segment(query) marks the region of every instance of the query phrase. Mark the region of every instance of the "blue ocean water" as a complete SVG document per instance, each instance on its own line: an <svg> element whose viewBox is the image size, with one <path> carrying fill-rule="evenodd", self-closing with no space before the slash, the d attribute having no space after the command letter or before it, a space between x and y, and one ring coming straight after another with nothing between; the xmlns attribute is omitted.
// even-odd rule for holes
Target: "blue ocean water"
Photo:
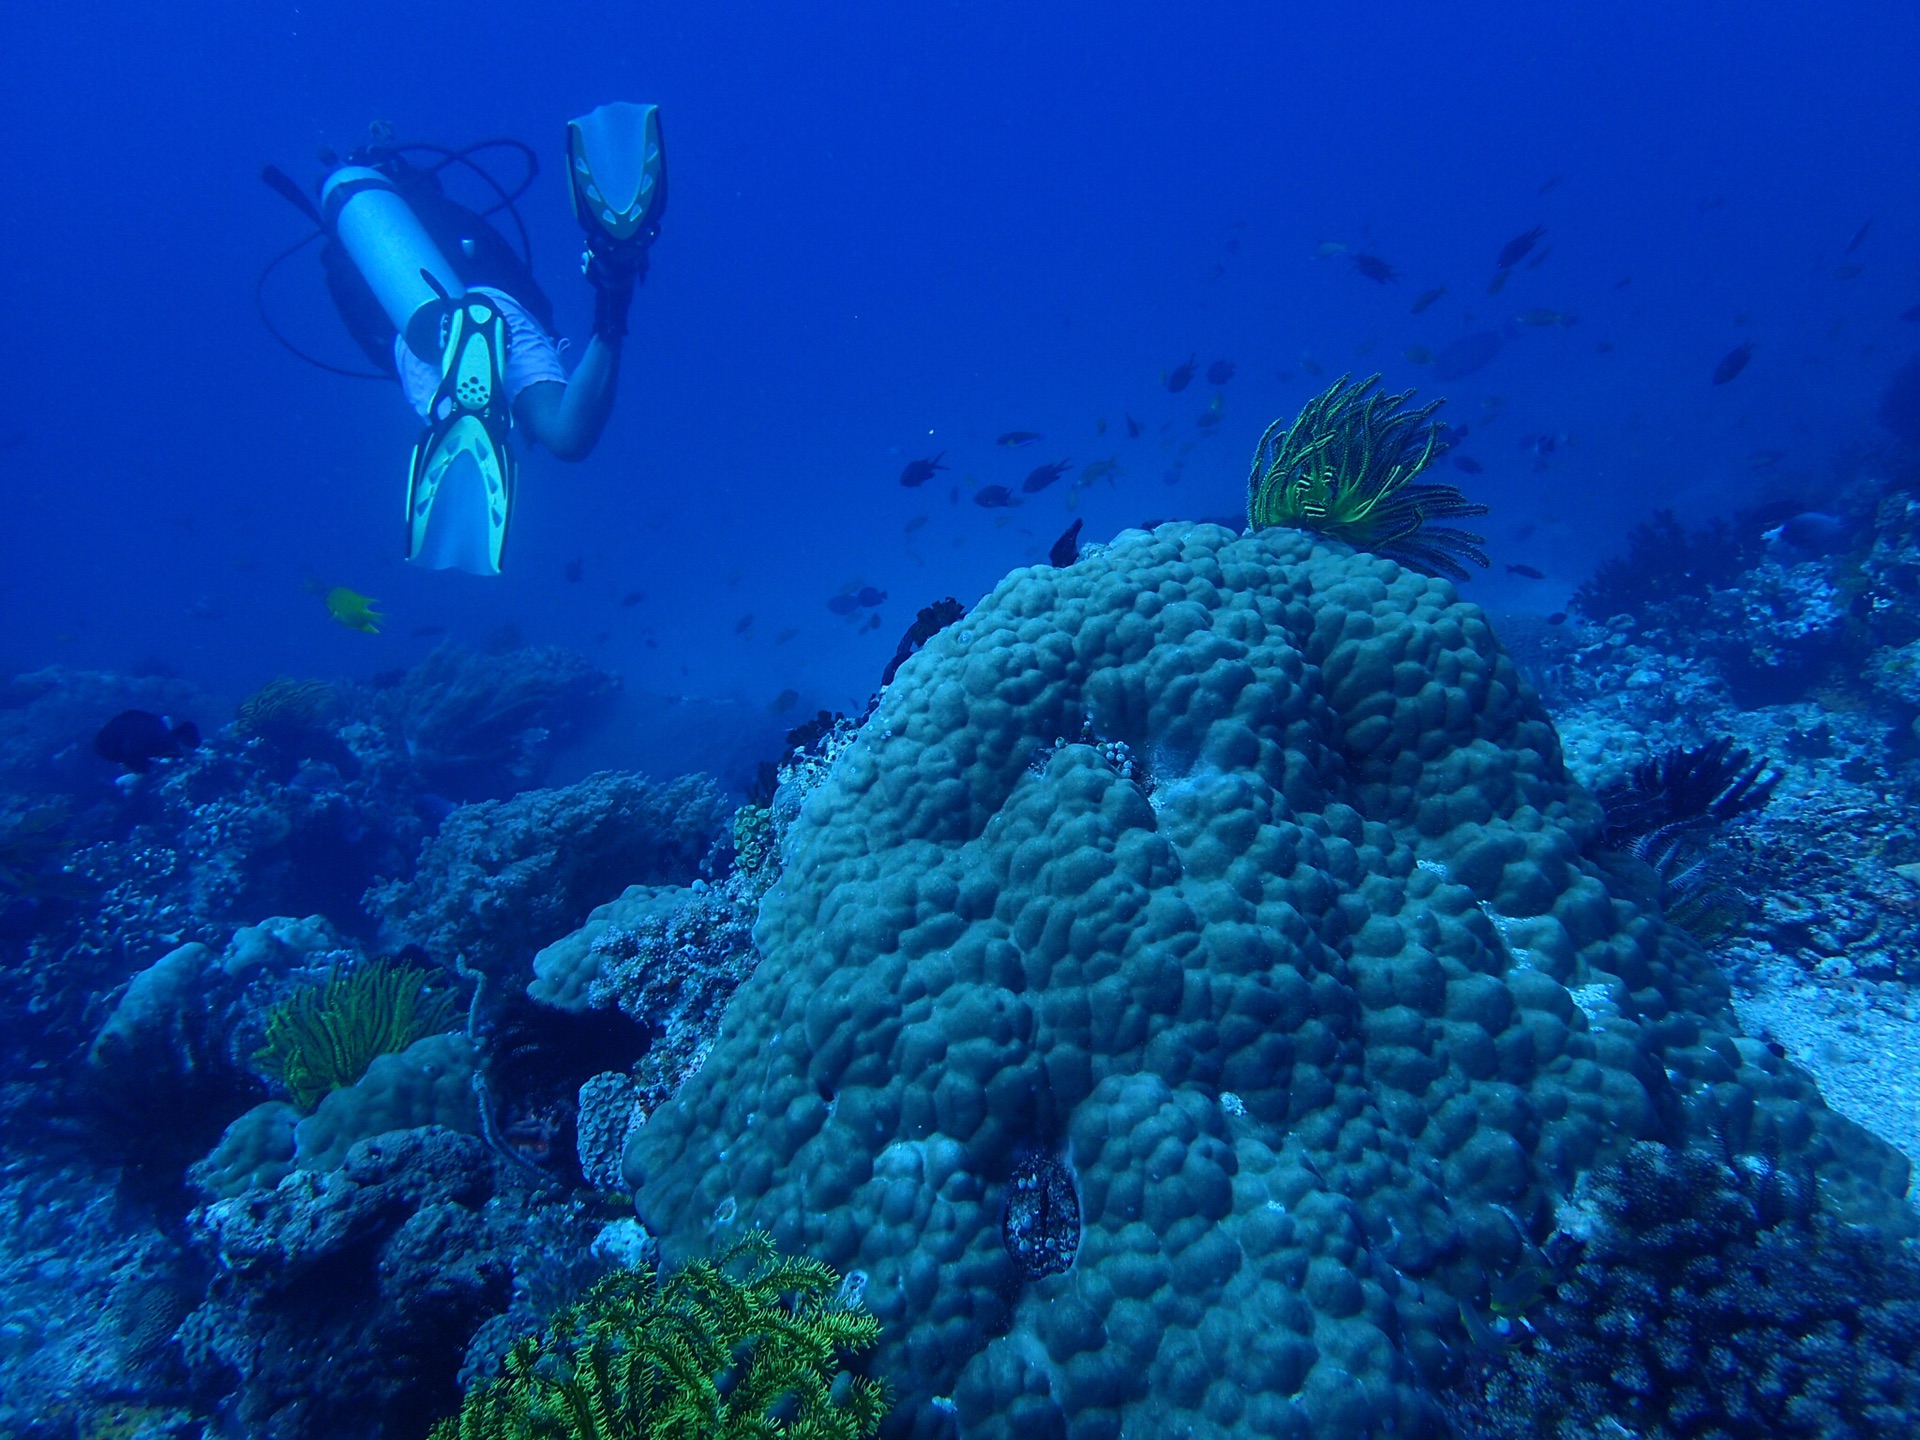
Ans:
<svg viewBox="0 0 1920 1440"><path fill-rule="evenodd" d="M1481 600L1550 609L1657 503L1698 517L1820 483L1835 455L1873 440L1872 401L1911 345L1899 313L1920 300L1905 175L1916 143L1900 80L1916 22L1895 6L1824 17L1730 6L1532 12L1388 6L1366 22L1296 8L854 7L834 15L752 6L476 10L458 27L423 12L333 4L146 12L99 4L15 13L5 110L12 220L0 235L24 360L0 407L12 484L7 663L122 667L156 655L235 695L288 668L363 675L425 654L422 625L469 637L512 622L530 639L575 645L647 689L840 703L859 695L920 603L982 591L1010 565L1036 560L1069 520L1065 485L1005 514L970 506L966 487L1020 481L1032 458L1119 461L1120 472L1080 497L1090 536L1149 518L1234 512L1259 432L1317 388L1300 361L1449 397L1446 418L1471 428L1493 396L1505 402L1474 450L1498 559L1538 567L1550 582L1478 581ZM413 420L391 389L314 372L272 344L253 313L253 275L304 223L253 177L269 161L311 184L320 145L349 151L381 120L401 137L457 145L504 134L535 145L545 170L522 204L540 277L577 343L592 313L557 162L564 120L614 97L662 104L672 166L671 212L637 305L615 421L588 465L528 460L507 575L492 585L407 570L396 533ZM353 359L307 251L277 273L268 298L281 325L320 353ZM1448 386L1405 358L1540 308L1578 316L1575 326L1526 327L1485 368ZM301 587L307 579L378 596L393 619L379 641L338 630ZM1159 375L1190 355L1236 364L1215 431L1194 430L1214 387L1167 395ZM860 635L823 603L854 579L889 592L882 630ZM1500 246L1538 224L1548 259L1487 296ZM964 493L894 484L906 460L941 451ZM1328 242L1385 258L1398 278L1379 285L1316 250ZM1756 358L1735 384L1707 383L1719 358L1749 340ZM1520 441L1565 436L1542 473ZM991 441L1018 428L1046 438L1013 455Z"/></svg>
<svg viewBox="0 0 1920 1440"><path fill-rule="evenodd" d="M22 722L6 807L32 867L34 806L62 805L61 845L165 846L166 809L90 749L96 727L142 698L101 677L162 677L205 707L188 718L212 738L275 676L432 698L435 652L492 657L503 669L459 671L461 693L507 693L523 647L560 647L537 763L392 771L392 831L344 839L295 884L234 872L230 899L171 929L159 922L63 979L23 980L110 886L84 899L8 879L6 1003L30 1029L37 992L58 1015L9 1076L12 1109L76 1064L128 982L184 937L220 950L270 914L250 894L324 913L346 950L387 954L414 932L358 902L374 881L401 884L454 807L605 770L716 773L732 810L793 725L822 710L859 716L918 611L948 595L967 607L1081 521L1082 544L1161 520L1245 519L1247 462L1263 432L1346 373L1447 402L1436 418L1462 430L1436 473L1478 503L1491 566L1462 587L1528 644L1557 645L1578 590L1661 508L1692 529L1728 520L1758 563L1761 521L1853 508L1789 561L1845 550L1882 501L1913 489L1920 396L1902 436L1883 397L1920 348L1920 133L1911 96L1920 14L1905 7L1256 5L705 4L410 7L341 0L141 7L85 1L15 10L2 23L0 258L16 361L0 398L7 710L61 695L71 753ZM504 574L486 579L407 565L400 518L416 421L393 383L325 374L278 345L256 310L317 357L359 366L310 246L264 270L312 227L258 178L273 163L307 188L373 132L456 147L508 136L533 146L541 171L517 206L571 359L587 341L594 310L563 178L564 122L611 99L661 106L672 198L633 309L611 424L584 461L525 451ZM1679 750L1730 730L1753 754L1861 764L1858 804L1890 827L1875 864L1920 862L1920 840L1888 816L1916 792L1911 727L1920 693L1890 656L1920 633L1842 634L1868 584L1833 561L1833 618L1793 632L1812 658L1723 663L1737 707L1656 703L1685 682L1684 645L1579 680L1570 652L1526 652L1574 753L1638 757L1633 738ZM172 1390L129 1389L152 1433L308 1433L236 1418L200 1373ZM678 852L644 883L719 882L703 847L728 827L717 792ZM175 1233L186 1210L180 1165L142 1159L123 1183ZM347 765L314 752L273 779L317 813ZM39 1433L106 1435L98 1396L77 1383ZM625 881L524 922L526 952L571 930ZM252 1095L240 1086L183 1127L203 1155ZM1814 770L1795 795L1801 851L1832 839ZM378 633L341 624L324 600L338 586L378 601ZM1649 698L1609 735L1591 706L1630 681ZM1830 693L1871 670L1878 700L1843 703ZM1893 959L1859 974L1903 986L1920 973ZM229 1001L259 1019L283 990ZM925 485L900 483L918 459L944 465ZM1024 492L1031 471L1058 461L1059 481ZM593 690L593 723L567 709Z"/></svg>

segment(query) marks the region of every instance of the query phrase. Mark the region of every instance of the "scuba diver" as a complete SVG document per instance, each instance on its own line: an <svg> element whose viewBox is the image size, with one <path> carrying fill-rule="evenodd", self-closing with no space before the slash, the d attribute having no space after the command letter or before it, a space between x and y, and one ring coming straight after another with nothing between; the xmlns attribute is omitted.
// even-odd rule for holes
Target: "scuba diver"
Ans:
<svg viewBox="0 0 1920 1440"><path fill-rule="evenodd" d="M405 558L427 567L498 575L514 500L516 460L508 438L514 429L568 462L590 454L610 416L633 289L644 277L666 202L666 169L657 107L621 102L602 106L567 125L567 169L573 212L585 235L581 271L596 292L592 335L570 376L562 365L550 303L532 277L527 237L514 203L531 184L538 165L531 149L514 141L490 141L459 151L421 144L399 145L378 126L373 143L328 166L316 206L282 171L267 166L262 179L308 214L317 230L273 259L261 275L256 296L269 331L302 358L338 374L369 375L314 359L280 334L264 306L264 285L275 266L317 238L328 288L350 332L381 376L397 379L424 426L410 458L406 498ZM499 202L478 212L446 196L440 173L456 163L480 176ZM501 146L519 151L528 169L511 193L472 157ZM512 218L521 242L518 253L489 222L501 210Z"/></svg>

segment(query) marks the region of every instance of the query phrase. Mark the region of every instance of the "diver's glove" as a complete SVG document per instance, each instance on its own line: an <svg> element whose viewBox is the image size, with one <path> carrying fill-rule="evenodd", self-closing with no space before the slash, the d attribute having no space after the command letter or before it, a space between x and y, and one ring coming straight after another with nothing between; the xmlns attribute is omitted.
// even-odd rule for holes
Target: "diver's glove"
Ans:
<svg viewBox="0 0 1920 1440"><path fill-rule="evenodd" d="M639 238L617 241L600 237L588 244L583 253L582 271L597 293L592 334L610 343L616 342L628 333L627 317L634 289L645 277L648 266L648 245Z"/></svg>

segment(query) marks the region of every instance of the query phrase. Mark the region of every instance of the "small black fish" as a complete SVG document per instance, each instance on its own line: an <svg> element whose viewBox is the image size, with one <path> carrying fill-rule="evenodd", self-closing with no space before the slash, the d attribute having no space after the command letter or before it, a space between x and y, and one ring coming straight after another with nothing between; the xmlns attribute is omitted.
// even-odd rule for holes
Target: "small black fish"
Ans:
<svg viewBox="0 0 1920 1440"><path fill-rule="evenodd" d="M1232 380L1236 372L1236 367L1232 361L1221 359L1212 363L1206 373L1207 382L1215 386L1223 386Z"/></svg>
<svg viewBox="0 0 1920 1440"><path fill-rule="evenodd" d="M1129 438L1136 438L1142 433L1144 428L1143 424L1134 418L1129 412L1124 415ZM1915 306L1916 312L1920 312L1920 306Z"/></svg>
<svg viewBox="0 0 1920 1440"><path fill-rule="evenodd" d="M904 533L911 535L927 523L930 517L924 513L909 518L904 527Z"/></svg>
<svg viewBox="0 0 1920 1440"><path fill-rule="evenodd" d="M1489 296L1498 295L1504 287L1511 274L1511 270L1505 269L1497 270L1489 282L1486 291Z"/></svg>
<svg viewBox="0 0 1920 1440"><path fill-rule="evenodd" d="M1722 385L1734 380L1747 366L1754 354L1755 346L1753 342L1744 342L1726 354L1718 363L1712 372L1711 384Z"/></svg>
<svg viewBox="0 0 1920 1440"><path fill-rule="evenodd" d="M413 629L410 633L412 638L429 638L446 633L446 627L438 624L424 624Z"/></svg>
<svg viewBox="0 0 1920 1440"><path fill-rule="evenodd" d="M1018 448L1034 442L1043 437L1040 432L1016 430L1003 433L997 437L996 444L1010 448Z"/></svg>
<svg viewBox="0 0 1920 1440"><path fill-rule="evenodd" d="M949 469L942 462L944 455L944 451L929 459L916 459L908 463L900 473L899 484L904 487L915 488L927 482L938 472Z"/></svg>
<svg viewBox="0 0 1920 1440"><path fill-rule="evenodd" d="M789 688L781 691L769 704L767 708L770 714L779 715L792 709L797 702L799 697L796 690Z"/></svg>
<svg viewBox="0 0 1920 1440"><path fill-rule="evenodd" d="M982 488L973 496L974 503L983 508L1009 508L1018 503L1006 486L993 485Z"/></svg>
<svg viewBox="0 0 1920 1440"><path fill-rule="evenodd" d="M1353 267L1360 275L1382 285L1391 282L1397 278L1397 273L1390 263L1380 257L1364 253L1356 253L1350 257Z"/></svg>
<svg viewBox="0 0 1920 1440"><path fill-rule="evenodd" d="M1525 564L1507 564L1504 569L1509 574L1532 580L1542 580L1546 578L1542 572L1536 568Z"/></svg>
<svg viewBox="0 0 1920 1440"><path fill-rule="evenodd" d="M1053 544L1049 551L1049 563L1055 568L1063 568L1074 563L1079 556L1078 536L1082 528L1083 520L1077 517Z"/></svg>
<svg viewBox="0 0 1920 1440"><path fill-rule="evenodd" d="M1470 456L1463 454L1459 454L1452 457L1452 463L1454 467L1468 474L1479 474L1485 470L1482 464Z"/></svg>
<svg viewBox="0 0 1920 1440"><path fill-rule="evenodd" d="M1197 357L1191 355L1188 360L1175 367L1164 376L1165 388L1171 393L1177 393L1184 390L1191 382L1196 372Z"/></svg>
<svg viewBox="0 0 1920 1440"><path fill-rule="evenodd" d="M95 753L133 773L146 774L155 761L180 757L199 746L200 740L198 729L191 721L173 722L168 718L147 711L131 709L117 714L98 731L93 742Z"/></svg>
<svg viewBox="0 0 1920 1440"><path fill-rule="evenodd" d="M1866 239L1874 223L1874 219L1870 217L1860 226L1851 239L1845 249L1844 254L1850 255L1857 251Z"/></svg>
<svg viewBox="0 0 1920 1440"><path fill-rule="evenodd" d="M1530 254L1546 232L1545 226L1541 225L1513 238L1504 245L1496 257L1496 268L1502 270L1509 269Z"/></svg>
<svg viewBox="0 0 1920 1440"><path fill-rule="evenodd" d="M827 606L832 613L843 616L850 615L859 608L859 602L855 593L844 592L835 595L826 602Z"/></svg>
<svg viewBox="0 0 1920 1440"><path fill-rule="evenodd" d="M1414 300L1410 308L1410 313L1419 315L1443 297L1446 293L1446 286L1442 285L1425 291Z"/></svg>
<svg viewBox="0 0 1920 1440"><path fill-rule="evenodd" d="M582 558L576 557L568 562L564 568L564 579L570 583L579 583L584 577L584 562Z"/></svg>
<svg viewBox="0 0 1920 1440"><path fill-rule="evenodd" d="M754 617L752 613L748 613L740 618L734 627L736 635L744 636L748 635L754 625Z"/></svg>
<svg viewBox="0 0 1920 1440"><path fill-rule="evenodd" d="M868 617L867 621L860 627L861 633L870 632L878 628L882 622L882 616L876 612Z"/></svg>
<svg viewBox="0 0 1920 1440"><path fill-rule="evenodd" d="M857 605L864 608L869 608L883 604L888 597L886 592L869 585L863 587L855 594L854 598Z"/></svg>
<svg viewBox="0 0 1920 1440"><path fill-rule="evenodd" d="M1057 482L1071 465L1071 459L1035 467L1021 484L1022 493L1031 494L1040 492Z"/></svg>
<svg viewBox="0 0 1920 1440"><path fill-rule="evenodd" d="M1901 312L1898 318L1904 322L1913 323L1920 322L1920 304L1916 304Z"/></svg>
<svg viewBox="0 0 1920 1440"><path fill-rule="evenodd" d="M645 591L636 590L628 592L621 597L620 604L622 608L630 608L644 602L647 597Z"/></svg>
<svg viewBox="0 0 1920 1440"><path fill-rule="evenodd" d="M1554 612L1547 617L1546 623L1551 626L1559 626L1566 623L1568 616L1566 612Z"/></svg>

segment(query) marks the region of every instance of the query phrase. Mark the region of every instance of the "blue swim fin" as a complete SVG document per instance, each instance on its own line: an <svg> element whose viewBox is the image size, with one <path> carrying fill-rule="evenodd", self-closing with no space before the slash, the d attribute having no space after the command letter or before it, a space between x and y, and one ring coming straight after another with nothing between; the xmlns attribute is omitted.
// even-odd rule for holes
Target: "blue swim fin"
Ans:
<svg viewBox="0 0 1920 1440"><path fill-rule="evenodd" d="M407 495L407 559L432 568L461 569L486 576L500 573L515 483L515 464L507 440L512 419L503 381L506 336L504 319L497 306L482 294L470 293L446 305L440 381L429 409L428 424L413 449Z"/></svg>

